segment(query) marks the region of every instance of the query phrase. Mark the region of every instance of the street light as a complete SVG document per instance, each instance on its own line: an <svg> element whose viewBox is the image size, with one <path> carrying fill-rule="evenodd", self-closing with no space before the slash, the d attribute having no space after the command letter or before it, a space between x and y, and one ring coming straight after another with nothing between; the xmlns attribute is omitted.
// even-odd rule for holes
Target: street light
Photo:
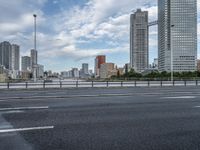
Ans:
<svg viewBox="0 0 200 150"><path fill-rule="evenodd" d="M35 14L33 14L34 20L34 48L36 52L36 21L37 15ZM34 64L37 62L34 62L33 67L32 65L33 69L34 82L36 82L36 65L38 64Z"/></svg>
<svg viewBox="0 0 200 150"><path fill-rule="evenodd" d="M170 43L171 57L171 80L173 83L174 78L173 80L173 47L172 40L173 42L172 37L172 29L175 25L172 24L170 27L170 37L171 35L170 39Z"/></svg>

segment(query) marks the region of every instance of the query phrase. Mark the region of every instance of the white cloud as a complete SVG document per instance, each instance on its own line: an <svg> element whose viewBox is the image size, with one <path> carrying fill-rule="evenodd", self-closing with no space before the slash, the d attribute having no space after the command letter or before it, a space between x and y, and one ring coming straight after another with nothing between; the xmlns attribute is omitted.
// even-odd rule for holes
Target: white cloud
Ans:
<svg viewBox="0 0 200 150"><path fill-rule="evenodd" d="M92 57L98 54L105 54L114 53L122 51L127 53L129 50L129 23L131 11L139 8L149 11L149 21L153 21L157 19L157 11L156 0L125 0L121 1L117 0L89 0L84 6L74 6L67 10L61 12L52 16L49 16L42 11L42 8L48 0L18 0L10 1L0 0L1 5L0 14L5 14L7 11L6 15L0 15L0 31L1 33L0 40L8 40L16 42L22 46L22 51L25 52L33 47L33 20L32 13L38 13L38 48L40 51L40 55L43 58L57 56L64 56L78 59ZM152 27L149 35L154 37L150 39L150 46L154 48L157 44L155 37L157 33L157 28ZM100 41L104 41L103 49L98 49L92 44ZM200 15L200 0L198 0L198 12ZM200 39L200 24L198 24L198 34ZM54 0L52 3L59 3L58 0ZM91 45L87 49L87 44ZM84 48L80 47L84 44Z"/></svg>

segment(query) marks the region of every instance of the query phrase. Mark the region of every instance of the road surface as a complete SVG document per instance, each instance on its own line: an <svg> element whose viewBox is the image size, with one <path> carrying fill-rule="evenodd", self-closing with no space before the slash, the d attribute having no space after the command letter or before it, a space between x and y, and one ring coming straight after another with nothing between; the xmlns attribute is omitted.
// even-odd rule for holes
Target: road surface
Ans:
<svg viewBox="0 0 200 150"><path fill-rule="evenodd" d="M200 149L200 87L152 87L150 88L144 87L138 88L93 88L73 89L19 90L4 90L0 91L0 150L196 150Z"/></svg>

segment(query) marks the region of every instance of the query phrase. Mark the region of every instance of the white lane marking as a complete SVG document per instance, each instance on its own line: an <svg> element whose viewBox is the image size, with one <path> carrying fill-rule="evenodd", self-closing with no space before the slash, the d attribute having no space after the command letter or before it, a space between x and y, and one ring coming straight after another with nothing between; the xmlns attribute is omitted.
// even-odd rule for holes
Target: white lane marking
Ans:
<svg viewBox="0 0 200 150"><path fill-rule="evenodd" d="M175 97L161 97L161 99L193 99L197 97L194 96L179 96Z"/></svg>
<svg viewBox="0 0 200 150"><path fill-rule="evenodd" d="M23 113L25 111L19 110L8 110L10 111L6 111L2 112L2 114L6 114L19 113Z"/></svg>
<svg viewBox="0 0 200 150"><path fill-rule="evenodd" d="M15 132L28 131L35 130L39 130L52 129L55 127L53 126L46 126L42 127L35 127L25 128L11 129L0 129L0 133L4 133Z"/></svg>
<svg viewBox="0 0 200 150"><path fill-rule="evenodd" d="M47 109L50 107L46 106L41 106L37 107L22 107L8 108L0 108L0 111L6 111L19 110L27 110L40 109Z"/></svg>
<svg viewBox="0 0 200 150"><path fill-rule="evenodd" d="M194 108L200 108L200 106L194 106Z"/></svg>

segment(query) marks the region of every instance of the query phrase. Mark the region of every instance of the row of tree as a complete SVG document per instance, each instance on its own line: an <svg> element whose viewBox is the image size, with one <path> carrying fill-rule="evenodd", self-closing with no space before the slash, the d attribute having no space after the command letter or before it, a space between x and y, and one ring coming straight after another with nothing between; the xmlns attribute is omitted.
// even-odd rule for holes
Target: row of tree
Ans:
<svg viewBox="0 0 200 150"><path fill-rule="evenodd" d="M117 76L113 76L112 79L149 79L156 80L154 79L161 80L169 80L171 76L171 73L169 72L163 71L165 72L153 71L152 72L148 74L144 74L136 72L132 69L127 73L125 73L125 74L121 76L118 74ZM175 80L178 79L176 80L187 79L195 79L200 78L200 72L196 71L194 72L175 72L174 71L173 76Z"/></svg>

